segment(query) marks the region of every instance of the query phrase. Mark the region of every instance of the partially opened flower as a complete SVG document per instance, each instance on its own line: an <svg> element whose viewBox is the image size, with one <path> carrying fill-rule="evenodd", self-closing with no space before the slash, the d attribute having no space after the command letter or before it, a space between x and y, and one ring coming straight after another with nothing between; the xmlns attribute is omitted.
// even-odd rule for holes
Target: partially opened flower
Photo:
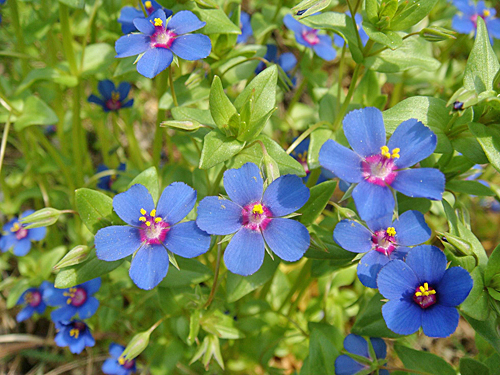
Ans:
<svg viewBox="0 0 500 375"><path fill-rule="evenodd" d="M380 338L369 338L374 351L376 358L371 358L367 340L360 336L353 334L349 334L344 340L344 348L347 352L355 355L364 357L372 361L386 358L387 352L387 348L385 342ZM368 371L371 367L367 364L358 362L348 355L344 354L337 357L335 361L335 375L353 375L357 374L361 371ZM387 369L380 369L378 372L379 375L390 375Z"/></svg>
<svg viewBox="0 0 500 375"><path fill-rule="evenodd" d="M391 260L396 259L403 260L410 249L408 246L418 245L428 240L432 232L425 222L424 215L417 211L407 211L392 223L392 215L381 218L377 220L367 222L368 228L355 221L349 220L343 220L336 225L333 235L335 241L346 250L357 253L367 253L360 261L357 268L358 276L362 284L370 288L377 288L377 276L381 268Z"/></svg>
<svg viewBox="0 0 500 375"><path fill-rule="evenodd" d="M262 265L265 252L265 244L280 258L287 261L296 261L300 259L309 247L310 237L307 228L297 221L282 217L294 212L303 206L309 198L309 190L303 183L300 177L293 175L285 175L274 180L263 192L263 181L258 166L252 163L246 163L241 168L227 170L224 174L224 186L227 194L231 200L213 196L204 198L199 204L196 224L203 230L210 234L219 235L227 235L235 233L225 250L224 259L226 266L231 272L245 276L255 273Z"/></svg>
<svg viewBox="0 0 500 375"><path fill-rule="evenodd" d="M83 321L75 320L70 321L60 322L55 322L56 330L58 331L54 339L55 343L60 347L69 347L71 353L78 354L82 352L87 347L92 347L95 345L95 341L88 326Z"/></svg>
<svg viewBox="0 0 500 375"><path fill-rule="evenodd" d="M93 94L88 97L88 102L97 104L101 106L105 112L113 111L117 111L120 109L130 107L133 105L134 99L126 100L132 86L126 82L121 82L117 88L111 80L103 80L98 83L98 89L102 97L99 97Z"/></svg>
<svg viewBox="0 0 500 375"><path fill-rule="evenodd" d="M246 43L249 37L253 35L253 32L250 20L250 16L248 13L241 11L240 16L240 25L241 33L237 38L237 43Z"/></svg>
<svg viewBox="0 0 500 375"><path fill-rule="evenodd" d="M319 161L321 165L346 182L359 184L353 189L352 196L361 219L368 221L381 217L392 215L395 205L393 189L410 197L418 197L436 200L440 200L444 191L445 178L442 172L433 168L423 168L407 169L431 155L436 147L437 141L436 135L427 127L416 119L409 119L400 124L387 142L382 114L381 110L371 107L362 109L352 111L345 116L343 123L343 129L346 137L353 150L347 148L332 140L327 140L322 147L319 154Z"/></svg>
<svg viewBox="0 0 500 375"><path fill-rule="evenodd" d="M264 57L267 61L277 63L283 70L288 76L291 80L293 85L295 85L296 78L291 76L291 75L297 63L297 60L294 54L290 52L283 53L278 58L278 53L277 46L272 44L268 44L267 47L266 53ZM255 73L257 74L266 69L266 64L262 61L256 66Z"/></svg>
<svg viewBox="0 0 500 375"><path fill-rule="evenodd" d="M288 13L283 20L287 28L293 31L297 42L298 43L306 47L313 49L318 56L327 61L335 60L336 55L336 51L333 47L331 37L327 35L319 34L317 30L307 26L298 21Z"/></svg>
<svg viewBox="0 0 500 375"><path fill-rule="evenodd" d="M97 310L99 306L99 301L93 296L99 289L101 285L101 278L97 278L78 285L65 289L59 289L52 286L46 290L44 298L47 304L51 306L61 306L51 313L51 317L54 322L63 321L68 321L77 314L79 315L80 319L86 319L91 317Z"/></svg>
<svg viewBox="0 0 500 375"><path fill-rule="evenodd" d="M355 14L355 18L354 18L359 35L363 46L365 46L369 39L368 35L367 35L362 26L363 19L361 15L359 14ZM343 37L335 33L334 38L334 42L337 46L342 47L343 47L345 42ZM349 17L351 17L351 13L348 11L344 13Z"/></svg>
<svg viewBox="0 0 500 375"><path fill-rule="evenodd" d="M115 196L113 200L113 208L120 218L129 225L125 226L111 226L100 229L95 236L96 255L100 260L113 261L127 257L134 254L129 272L130 277L139 288L148 290L154 288L166 276L169 265L169 257L166 249L177 255L187 258L192 258L200 255L208 251L210 244L210 236L198 228L194 221L181 222L194 207L196 200L196 191L182 182L174 182L164 189L156 207L154 202L147 188L139 184L134 185L128 190Z"/></svg>
<svg viewBox="0 0 500 375"><path fill-rule="evenodd" d="M102 366L102 373L110 375L128 375L134 373L136 370L136 364L135 359L129 360L125 360L122 354L125 349L125 347L112 342L109 347L109 352L112 357L105 360Z"/></svg>
<svg viewBox="0 0 500 375"><path fill-rule="evenodd" d="M34 313L42 314L46 309L46 305L43 299L45 291L52 285L49 282L45 281L37 288L30 288L23 292L16 304L24 306L22 310L17 314L16 318L17 322L21 322L25 320L30 318Z"/></svg>
<svg viewBox="0 0 500 375"><path fill-rule="evenodd" d="M104 176L99 178L99 182L97 183L97 187L103 190L110 191L112 191L112 186L115 181L116 181L117 177L116 175L107 175L109 176ZM100 164L97 168L97 173L103 172L109 170L109 168L105 165L104 164ZM126 169L126 164L121 162L117 169L115 170L120 171L125 171Z"/></svg>
<svg viewBox="0 0 500 375"><path fill-rule="evenodd" d="M144 19L146 18L142 9L135 8L130 6L122 7L118 21L121 25L122 31L125 34L127 34L138 30L133 23L134 19L140 18ZM148 16L161 8L165 13L167 18L172 15L172 11L163 7L157 2L153 0L142 0L145 9Z"/></svg>
<svg viewBox="0 0 500 375"><path fill-rule="evenodd" d="M437 247L426 245L422 245L411 250L406 257L406 261L394 260L383 267L378 276L377 283L380 293L389 300L382 308L382 314L388 328L394 332L403 335L412 334L422 327L424 334L430 337L446 337L455 332L460 317L456 307L468 297L473 285L472 278L466 270L460 267L452 267L446 270L447 260L445 254Z"/></svg>
<svg viewBox="0 0 500 375"><path fill-rule="evenodd" d="M137 72L148 78L152 78L170 66L173 60L173 54L185 60L199 60L207 57L211 51L211 42L208 36L200 34L187 34L205 26L205 22L200 21L196 15L189 11L181 11L172 16L168 23L165 12L160 8L146 19L140 18L134 19L134 24L141 33L134 33L123 36L115 42L115 47L118 58L140 55L137 65Z"/></svg>
<svg viewBox="0 0 500 375"><path fill-rule="evenodd" d="M493 38L500 38L500 19L495 18L496 12L496 8L486 8L484 1L479 1L475 3L471 0L453 0L453 3L460 13L456 14L453 18L452 23L452 27L458 32L464 34L469 34L477 29L477 21L479 17L483 19L488 30L488 33L493 44Z"/></svg>
<svg viewBox="0 0 500 375"><path fill-rule="evenodd" d="M27 210L21 214L19 218L15 217L5 224L2 229L4 233L0 239L0 251L5 252L12 248L15 256L23 256L28 254L31 248L31 241L41 241L45 236L47 231L46 227L26 229L24 225L20 223L20 219L30 215L36 211L33 210Z"/></svg>

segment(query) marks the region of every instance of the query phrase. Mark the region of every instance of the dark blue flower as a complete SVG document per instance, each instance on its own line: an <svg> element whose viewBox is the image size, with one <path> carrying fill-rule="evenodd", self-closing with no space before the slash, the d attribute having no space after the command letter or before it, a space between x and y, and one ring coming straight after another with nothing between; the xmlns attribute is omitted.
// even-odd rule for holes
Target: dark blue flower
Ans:
<svg viewBox="0 0 500 375"><path fill-rule="evenodd" d="M84 322L77 320L71 320L73 321L57 322L55 324L57 332L58 331L54 339L55 343L60 347L69 347L71 353L78 354L82 352L85 347L92 347L95 345L95 341L90 331L90 329Z"/></svg>
<svg viewBox="0 0 500 375"><path fill-rule="evenodd" d="M46 227L27 229L20 223L18 218L16 216L2 227L4 233L0 239L0 251L5 252L12 248L15 256L22 256L28 254L31 248L31 241L41 241L45 236L47 231ZM36 211L32 210L27 210L20 215L20 218L30 215Z"/></svg>
<svg viewBox="0 0 500 375"><path fill-rule="evenodd" d="M354 151L347 148L332 140L327 140L320 150L319 161L322 166L347 182L359 184L353 190L352 195L361 219L367 221L393 214L395 202L392 189L410 197L420 197L435 200L440 200L444 191L445 179L443 173L436 169L430 168L407 169L433 153L437 143L437 137L431 130L416 119L409 119L398 126L387 143L382 113L379 109L372 107L352 111L345 116L343 123L343 130L348 141Z"/></svg>
<svg viewBox="0 0 500 375"><path fill-rule="evenodd" d="M265 252L265 241L269 249L282 259L288 261L296 261L300 259L308 248L310 243L310 238L307 228L297 221L282 217L294 212L303 206L309 198L309 190L303 183L300 177L293 175L285 175L278 178L269 185L263 193L263 180L258 167L252 163L246 163L241 168L227 170L224 174L224 186L227 194L231 200L213 196L204 198L199 204L196 224L203 230L210 234L219 235L227 235L235 233L225 250L224 259L226 266L231 272L245 276L255 273L262 265Z"/></svg>
<svg viewBox="0 0 500 375"><path fill-rule="evenodd" d="M17 305L22 305L25 307L17 314L16 318L17 322L21 322L25 320L30 318L35 312L41 314L45 311L46 307L44 300L44 296L45 292L51 285L49 282L45 281L37 288L30 288L23 292L18 301L17 300Z"/></svg>
<svg viewBox="0 0 500 375"><path fill-rule="evenodd" d="M113 183L116 181L117 177L116 175L110 175L108 176L101 177L100 176L98 184L97 182L97 187L103 190L109 191L113 191L112 188ZM97 168L97 173L103 172L109 170L109 169L106 165L102 164L100 164ZM117 169L119 171L125 171L126 169L126 164L121 162Z"/></svg>
<svg viewBox="0 0 500 375"><path fill-rule="evenodd" d="M125 35L138 30L133 23L134 19L139 18L145 19L144 12L140 9L135 8L130 6L127 6L123 8L122 7L118 21L121 25L122 31ZM145 9L148 15L149 16L157 10L162 9L165 13L167 18L172 15L172 11L161 6L160 4L153 0L142 0Z"/></svg>
<svg viewBox="0 0 500 375"><path fill-rule="evenodd" d="M456 308L468 297L473 285L472 278L466 270L460 267L452 267L447 270L447 259L443 252L435 246L421 245L411 250L406 257L406 261L393 260L383 267L378 276L377 283L380 293L389 300L382 308L382 314L389 329L396 333L403 335L413 334L422 326L424 334L430 337L447 337L455 331L459 320L459 314Z"/></svg>
<svg viewBox="0 0 500 375"><path fill-rule="evenodd" d="M359 34L363 46L365 46L369 38L362 26L362 22L363 22L362 16L359 14L355 14L355 21ZM334 42L337 46L342 47L343 47L345 42L343 38L340 35L336 34L334 36ZM349 11L348 11L344 13L349 17L351 17L351 15Z"/></svg>
<svg viewBox="0 0 500 375"><path fill-rule="evenodd" d="M293 31L297 42L305 47L312 48L318 56L327 61L335 60L336 52L332 45L332 40L330 36L318 34L318 30L314 29L303 24L298 21L288 13L283 20L287 28Z"/></svg>
<svg viewBox="0 0 500 375"><path fill-rule="evenodd" d="M484 1L479 1L475 3L471 0L451 0L460 13L454 16L452 22L452 27L458 32L464 34L469 34L477 29L477 21L478 17L482 17L486 25L491 42L493 43L493 38L500 38L500 19L493 17L497 14L495 8L486 8Z"/></svg>
<svg viewBox="0 0 500 375"><path fill-rule="evenodd" d="M107 261L113 261L127 257L135 253L131 263L129 274L133 281L139 288L148 290L153 288L166 276L169 265L169 257L166 249L177 255L187 258L192 258L200 255L208 251L210 244L210 236L198 228L194 221L190 221L179 223L193 209L196 202L196 191L182 182L175 182L164 189L156 207L152 197L145 186L138 184L134 185L128 190L115 196L113 200L113 207L118 216L130 226L110 226L99 230L95 237L96 254L99 259Z"/></svg>
<svg viewBox="0 0 500 375"><path fill-rule="evenodd" d="M46 136L51 136L55 134L57 130L57 126L55 125L48 125L44 127L44 131L43 131Z"/></svg>
<svg viewBox="0 0 500 375"><path fill-rule="evenodd" d="M354 334L349 334L344 340L344 349L348 352L355 355L362 356L373 361L380 359L385 359L387 354L387 348L384 340L377 338L369 338L376 356L376 359L371 358L369 352L368 343L365 338ZM370 369L368 365L359 363L348 355L339 355L335 361L335 375L354 375L361 371L365 370L366 371ZM382 369L377 373L380 375L389 375L388 370Z"/></svg>
<svg viewBox="0 0 500 375"><path fill-rule="evenodd" d="M49 306L60 306L59 308L51 312L51 317L54 322L61 321L68 321L78 313L80 319L86 319L94 315L99 306L99 301L93 296L99 289L101 285L101 278L97 278L64 290L53 287L47 289L44 298L46 302Z"/></svg>
<svg viewBox="0 0 500 375"><path fill-rule="evenodd" d="M134 100L132 99L126 101L128 95L130 91L131 86L128 82L123 82L119 84L118 89L112 81L108 80L103 80L98 83L98 89L102 97L102 98L97 96L93 94L88 97L89 102L97 104L101 106L105 112L113 111L117 111L122 108L132 107Z"/></svg>
<svg viewBox="0 0 500 375"><path fill-rule="evenodd" d="M237 43L246 43L249 37L253 35L253 32L250 20L250 16L248 13L241 11L240 16L240 25L241 33L237 38Z"/></svg>
<svg viewBox="0 0 500 375"><path fill-rule="evenodd" d="M277 46L272 44L268 44L267 47L266 53L264 57L267 61L277 63L283 70L288 76L291 80L294 86L296 79L290 75L294 69L297 63L297 60L294 54L290 52L283 53L278 58L277 51ZM261 61L255 70L255 73L258 74L263 71L266 67L265 63Z"/></svg>
<svg viewBox="0 0 500 375"><path fill-rule="evenodd" d="M142 18L133 19L134 24L141 33L128 34L116 40L115 47L118 58L141 55L137 65L137 72L148 78L152 78L170 66L173 60L173 54L185 60L198 60L207 57L211 51L211 42L208 36L200 34L187 34L205 26L205 22L200 21L196 15L189 11L181 11L172 16L167 25L166 13L160 8L146 19Z"/></svg>
<svg viewBox="0 0 500 375"><path fill-rule="evenodd" d="M114 343L110 343L109 352L112 357L105 360L102 366L102 373L110 375L128 375L136 371L136 365L135 360L125 360L122 354L126 347Z"/></svg>
<svg viewBox="0 0 500 375"><path fill-rule="evenodd" d="M429 239L432 232L425 222L423 214L417 211L407 211L392 223L392 215L373 221L367 222L368 229L359 223L351 220L343 220L335 227L333 235L335 241L346 250L357 253L367 253L360 261L357 268L358 276L362 284L370 288L377 288L377 276L381 268L391 260L396 259L403 260L410 249L408 246L413 246L421 244Z"/></svg>

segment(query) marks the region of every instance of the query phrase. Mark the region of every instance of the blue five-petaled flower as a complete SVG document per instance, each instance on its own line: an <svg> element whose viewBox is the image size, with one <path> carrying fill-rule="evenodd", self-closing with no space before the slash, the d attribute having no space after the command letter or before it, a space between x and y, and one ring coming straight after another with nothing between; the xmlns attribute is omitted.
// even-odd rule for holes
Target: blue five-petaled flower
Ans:
<svg viewBox="0 0 500 375"><path fill-rule="evenodd" d="M35 312L41 314L45 311L46 307L44 300L45 291L50 288L51 284L45 280L38 288L29 288L25 291L21 295L17 302L17 305L24 305L23 309L17 314L16 318L17 322L21 322L25 320L30 318Z"/></svg>
<svg viewBox="0 0 500 375"><path fill-rule="evenodd" d="M426 245L421 245L411 250L406 257L405 262L398 260L393 260L383 267L378 276L377 283L380 293L389 300L382 308L382 314L388 328L394 332L403 335L413 334L422 326L424 334L430 337L447 337L454 333L458 324L459 316L456 306L460 305L468 296L473 286L472 278L466 270L460 267L452 267L446 270L447 260L445 254L437 247Z"/></svg>
<svg viewBox="0 0 500 375"><path fill-rule="evenodd" d="M185 60L199 60L207 57L211 51L211 42L208 36L200 34L187 34L205 26L205 22L200 21L195 14L189 11L181 11L172 16L168 23L165 12L160 8L146 19L142 18L133 19L134 24L141 33L134 33L123 36L115 42L115 47L118 58L141 55L137 65L137 72L148 78L152 78L170 66L173 60L173 54Z"/></svg>
<svg viewBox="0 0 500 375"><path fill-rule="evenodd" d="M18 220L30 215L36 211L32 210L27 210L21 214L19 219L15 217L5 224L2 229L4 233L0 239L0 251L5 252L12 248L15 256L23 256L28 254L31 248L31 241L41 241L45 236L47 231L46 227L27 229Z"/></svg>
<svg viewBox="0 0 500 375"><path fill-rule="evenodd" d="M500 38L500 19L495 18L496 12L495 8L486 8L484 1L478 1L476 5L472 0L453 0L453 4L461 13L454 15L452 22L452 27L458 32L464 34L469 34L477 29L477 22L478 18L482 18L484 21L488 31L492 44L493 42L493 38Z"/></svg>
<svg viewBox="0 0 500 375"><path fill-rule="evenodd" d="M428 240L432 232L425 222L423 214L417 211L407 211L392 223L392 215L375 220L367 222L368 228L355 221L349 220L343 220L336 225L333 236L335 241L346 250L357 253L367 253L358 263L357 274L362 284L370 288L377 288L376 278L381 268L392 259L403 259L410 250L409 246L418 245Z"/></svg>
<svg viewBox="0 0 500 375"><path fill-rule="evenodd" d="M98 83L98 90L102 97L99 97L93 94L88 97L89 102L97 104L101 106L105 112L116 111L122 108L132 107L134 99L126 100L132 86L127 82L121 82L117 88L111 80L103 80Z"/></svg>
<svg viewBox="0 0 500 375"><path fill-rule="evenodd" d="M105 360L102 366L102 373L110 375L128 375L136 371L136 366L135 359L129 360L125 360L122 354L126 348L115 343L111 343L109 347L109 352L112 357Z"/></svg>
<svg viewBox="0 0 500 375"><path fill-rule="evenodd" d="M112 186L115 181L116 181L117 177L116 175L108 175L99 178L99 182L97 183L97 187L103 190L109 191L113 191ZM100 164L97 168L97 173L98 173L110 170L109 169L105 164ZM125 171L126 169L126 164L121 162L117 169L115 170L120 171Z"/></svg>
<svg viewBox="0 0 500 375"><path fill-rule="evenodd" d="M152 197L147 188L139 184L134 185L128 190L115 196L113 200L113 207L118 216L129 226L111 226L100 229L95 236L96 255L99 259L107 261L115 261L134 254L129 272L130 277L139 288L148 290L154 288L167 274L169 263L168 250L177 255L187 258L192 258L200 255L208 251L210 244L210 236L198 228L194 221L190 221L179 223L193 209L196 202L196 191L182 182L174 182L164 189L156 207Z"/></svg>
<svg viewBox="0 0 500 375"><path fill-rule="evenodd" d="M444 191L445 178L442 172L433 168L425 168L407 169L431 155L436 147L437 141L436 136L431 130L416 119L409 119L398 126L387 143L382 113L378 108L370 107L352 111L345 116L343 123L343 129L346 137L353 150L347 148L332 140L327 140L320 150L319 159L320 165L331 171L342 180L358 184L353 190L352 195L359 215L365 222L392 214L395 206L395 201L392 189L411 197L418 197L436 200L440 200Z"/></svg>
<svg viewBox="0 0 500 375"><path fill-rule="evenodd" d="M237 43L246 43L249 37L253 35L253 31L250 20L250 16L248 13L241 11L240 16L240 25L241 33L237 38Z"/></svg>
<svg viewBox="0 0 500 375"><path fill-rule="evenodd" d="M344 340L344 349L349 353L367 358L373 361L383 359L385 359L387 354L387 348L385 342L380 338L370 338L371 345L375 354L376 358L371 358L367 340L360 336L353 334L349 334ZM344 354L337 357L335 361L335 375L354 375L362 371L367 371L371 368L365 364L360 363L346 354ZM387 369L380 369L378 373L380 375L390 375Z"/></svg>
<svg viewBox="0 0 500 375"><path fill-rule="evenodd" d="M297 63L297 60L294 54L290 52L283 53L278 58L278 53L277 46L272 44L268 44L266 52L264 59L270 62L277 63L289 77L294 85L296 80L295 77L291 77L290 75L293 71ZM261 72L266 68L266 64L262 61L256 66L255 73L257 74Z"/></svg>
<svg viewBox="0 0 500 375"><path fill-rule="evenodd" d="M73 320L71 321L56 322L55 325L57 331L58 331L54 339L55 343L60 347L64 347L68 346L71 352L71 353L78 354L82 352L87 347L92 347L95 345L95 341L88 326L83 322L79 320Z"/></svg>
<svg viewBox="0 0 500 375"><path fill-rule="evenodd" d="M134 19L139 18L145 19L144 12L140 9L135 8L130 6L126 6L121 9L120 15L117 21L121 24L122 32L125 34L127 34L138 30L133 23ZM161 9L165 12L167 18L172 15L172 11L163 7L158 3L154 0L142 0L145 9L148 16L149 16L154 12Z"/></svg>
<svg viewBox="0 0 500 375"><path fill-rule="evenodd" d="M210 234L219 235L227 235L235 233L226 248L224 255L224 261L229 271L244 276L255 273L262 265L265 253L265 241L271 251L285 261L296 261L300 259L309 247L310 239L307 228L299 222L282 217L294 212L303 206L309 198L309 190L303 183L300 177L293 175L285 175L278 178L274 181L263 192L263 181L258 166L252 163L246 163L241 168L227 170L224 174L224 186L227 194L231 200L213 196L204 198L199 204L196 224L203 230Z"/></svg>

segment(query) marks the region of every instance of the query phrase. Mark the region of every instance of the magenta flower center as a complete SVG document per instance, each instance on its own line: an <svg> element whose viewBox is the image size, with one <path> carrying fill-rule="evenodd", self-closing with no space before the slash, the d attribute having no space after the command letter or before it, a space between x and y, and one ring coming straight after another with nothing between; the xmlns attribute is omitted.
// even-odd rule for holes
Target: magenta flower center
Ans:
<svg viewBox="0 0 500 375"><path fill-rule="evenodd" d="M394 180L397 174L396 170L397 168L394 163L395 159L400 157L399 153L401 149L397 148L393 149L391 154L387 146L382 146L380 154L371 155L362 161L362 174L365 180L373 184L381 186L390 185Z"/></svg>
<svg viewBox="0 0 500 375"><path fill-rule="evenodd" d="M141 241L150 244L158 245L163 243L170 228L169 224L160 217L156 215L156 209L154 209L148 214L146 210L142 209L140 211L141 215L138 220L141 222L141 227L140 231Z"/></svg>
<svg viewBox="0 0 500 375"><path fill-rule="evenodd" d="M307 161L307 151L305 151L302 153L296 154L296 159L303 167L307 175L310 172Z"/></svg>
<svg viewBox="0 0 500 375"><path fill-rule="evenodd" d="M42 299L41 293L39 291L35 291L26 293L24 298L26 303L33 307L36 307L41 303Z"/></svg>
<svg viewBox="0 0 500 375"><path fill-rule="evenodd" d="M316 30L304 30L303 32L302 30L302 35L303 39L307 41L310 45L316 45L320 42L319 38L317 34L318 31Z"/></svg>
<svg viewBox="0 0 500 375"><path fill-rule="evenodd" d="M375 232L372 236L372 248L376 251L388 256L396 249L396 242L395 238L396 232L394 227L389 227L385 230L380 230Z"/></svg>
<svg viewBox="0 0 500 375"><path fill-rule="evenodd" d="M256 202L245 206L242 211L243 225L247 228L256 231L265 229L271 220L272 214L270 210L260 202Z"/></svg>
<svg viewBox="0 0 500 375"><path fill-rule="evenodd" d="M25 228L17 222L16 223L15 222L10 230L14 233L17 240L20 240L24 238L28 235L28 229Z"/></svg>
<svg viewBox="0 0 500 375"><path fill-rule="evenodd" d="M424 284L416 288L415 292L413 296L413 301L418 304L421 308L425 309L433 305L437 302L436 295L436 290L429 286L426 281Z"/></svg>
<svg viewBox="0 0 500 375"><path fill-rule="evenodd" d="M152 47L157 48L170 48L172 44L177 36L174 32L165 28L165 25L163 25L163 21L159 18L155 18L155 19L151 21L155 27L155 32L151 37L151 41Z"/></svg>
<svg viewBox="0 0 500 375"><path fill-rule="evenodd" d="M68 289L68 291L63 293L64 296L68 297L67 301L66 301L68 305L72 305L76 307L79 307L83 305L87 300L87 294L86 290L80 287L73 287Z"/></svg>
<svg viewBox="0 0 500 375"><path fill-rule="evenodd" d="M115 111L121 108L122 104L120 100L120 95L119 93L114 91L113 93L112 91L112 95L111 99L107 100L105 104L108 109L112 111Z"/></svg>

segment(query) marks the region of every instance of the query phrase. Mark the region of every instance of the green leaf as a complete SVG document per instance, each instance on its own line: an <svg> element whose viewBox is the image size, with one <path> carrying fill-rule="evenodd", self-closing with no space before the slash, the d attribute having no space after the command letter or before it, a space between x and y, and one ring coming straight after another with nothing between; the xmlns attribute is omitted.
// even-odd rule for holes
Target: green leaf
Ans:
<svg viewBox="0 0 500 375"><path fill-rule="evenodd" d="M486 320L488 318L490 311L489 307L488 302L489 297L484 284L483 275L479 267L477 267L471 272L471 276L473 280L473 286L471 291L469 295L465 301L461 304L460 309L461 311L474 319L482 321Z"/></svg>
<svg viewBox="0 0 500 375"><path fill-rule="evenodd" d="M15 306L23 292L28 288L29 288L29 280L25 278L20 278L22 279L17 280L14 285L10 290L6 301L6 305L7 309L9 309Z"/></svg>
<svg viewBox="0 0 500 375"><path fill-rule="evenodd" d="M208 80L200 80L200 78L192 77L192 74L186 74L174 80L174 86L178 104L180 106L186 106L197 103L204 100L209 97L210 87ZM168 110L176 107L171 94L171 90L167 90L160 99L158 108Z"/></svg>
<svg viewBox="0 0 500 375"><path fill-rule="evenodd" d="M237 113L236 109L225 93L220 79L218 76L215 76L213 80L212 85L210 90L209 103L210 111L211 115L218 127L220 129L228 135L229 127L229 121L231 117Z"/></svg>
<svg viewBox="0 0 500 375"><path fill-rule="evenodd" d="M435 4L436 4L437 0L410 0L406 6L403 11L398 14L391 20L390 27L394 31L407 29L421 21L425 17L430 13Z"/></svg>
<svg viewBox="0 0 500 375"><path fill-rule="evenodd" d="M310 247L305 254L305 257L313 259L324 260L329 260L329 267L336 268L341 268L350 265L356 254L343 249L333 240L332 232L317 225L313 224L310 230L312 237L312 242L313 246Z"/></svg>
<svg viewBox="0 0 500 375"><path fill-rule="evenodd" d="M159 181L156 167L150 167L142 172L133 179L129 184L128 188L136 184L140 184L146 187L151 195L156 205L159 197Z"/></svg>
<svg viewBox="0 0 500 375"><path fill-rule="evenodd" d="M471 132L477 139L488 159L495 168L500 172L500 130L499 125L494 125L486 126L482 124L473 122L469 124L469 129Z"/></svg>
<svg viewBox="0 0 500 375"><path fill-rule="evenodd" d="M120 224L121 221L113 211L112 199L103 193L93 190L85 188L75 190L75 195L76 207L81 219L90 232L94 234L100 229L115 224Z"/></svg>
<svg viewBox="0 0 500 375"><path fill-rule="evenodd" d="M59 120L56 114L43 100L38 97L34 96L29 96L26 100L23 107L22 113L15 122L14 128L17 132L29 126L36 125L49 125L53 124L58 123Z"/></svg>
<svg viewBox="0 0 500 375"><path fill-rule="evenodd" d="M469 90L475 90L479 94L485 91L493 89L493 81L500 68L500 64L491 44L487 29L483 19L478 16L477 25L477 31L474 45L470 54L465 68L464 79L464 87Z"/></svg>
<svg viewBox="0 0 500 375"><path fill-rule="evenodd" d="M171 267L168 272L166 277L161 281L160 286L170 288L190 285L193 284L198 284L208 280L213 276L213 272L207 266L195 259L187 259L180 257L176 258L179 268L179 270L174 267Z"/></svg>
<svg viewBox="0 0 500 375"><path fill-rule="evenodd" d="M476 138L471 132L465 131L452 139L451 141L453 148L462 154L474 163L477 164L484 164L488 163L488 159L480 144Z"/></svg>
<svg viewBox="0 0 500 375"><path fill-rule="evenodd" d="M483 337L499 354L500 352L500 336L497 327L497 316L491 313L487 320L483 321L476 320L470 317L465 314L462 314L463 316L477 333Z"/></svg>
<svg viewBox="0 0 500 375"><path fill-rule="evenodd" d="M309 322L308 326L310 333L309 355L308 364L310 374L335 375L334 359L339 355L343 345L343 337L336 327L328 324Z"/></svg>
<svg viewBox="0 0 500 375"><path fill-rule="evenodd" d="M299 19L304 18L321 11L329 6L332 0L304 0L292 8L292 12L297 15ZM300 15L297 14L300 13Z"/></svg>
<svg viewBox="0 0 500 375"><path fill-rule="evenodd" d="M497 245L497 246L493 251L488 260L488 262L485 270L484 277L485 285L489 286L491 281L493 277L494 276L500 273L500 245Z"/></svg>
<svg viewBox="0 0 500 375"><path fill-rule="evenodd" d="M46 67L46 68L31 70L21 83L17 88L14 94L17 96L36 82L41 80L46 81L52 81L56 83L70 87L75 87L78 83L78 79L62 71L55 69Z"/></svg>
<svg viewBox="0 0 500 375"><path fill-rule="evenodd" d="M231 158L233 156L239 153L244 147L245 143L231 137L227 137L218 130L213 130L204 137L203 147L201 154L199 169L208 169Z"/></svg>
<svg viewBox="0 0 500 375"><path fill-rule="evenodd" d="M473 195L480 196L495 196L495 193L488 187L484 185L477 181L469 180L451 180L446 183L446 189L455 192Z"/></svg>
<svg viewBox="0 0 500 375"><path fill-rule="evenodd" d="M317 129L311 133L310 139L309 152L308 150L307 160L309 168L312 169L320 168L319 159L319 152L324 143L329 139L332 139L333 131L325 127L326 128L321 128Z"/></svg>
<svg viewBox="0 0 500 375"><path fill-rule="evenodd" d="M398 356L401 360L406 368L434 375L456 375L455 369L443 359L436 355L428 352L412 349L397 343L394 348Z"/></svg>
<svg viewBox="0 0 500 375"><path fill-rule="evenodd" d="M235 323L234 319L230 316L225 314L219 310L213 310L208 313L202 316L200 320L200 324L203 329L207 332L214 334L220 338L229 339L237 339L245 337L243 333L235 327Z"/></svg>
<svg viewBox="0 0 500 375"><path fill-rule="evenodd" d="M478 361L471 358L464 357L460 359L460 374L463 375L489 375L490 373L489 368L484 364Z"/></svg>
<svg viewBox="0 0 500 375"><path fill-rule="evenodd" d="M385 302L382 302L383 296L377 292L367 303L358 314L357 318L353 327L352 328L352 333L362 336L377 337L393 338L402 337L388 329L384 319L383 318L381 310Z"/></svg>
<svg viewBox="0 0 500 375"><path fill-rule="evenodd" d="M380 31L375 28L375 26L367 22L363 22L363 28L369 37L371 39L378 43L379 43L393 50L397 49L403 44L403 40L401 36L397 33L393 31L389 30Z"/></svg>
<svg viewBox="0 0 500 375"><path fill-rule="evenodd" d="M184 107L178 106L180 107L175 107L171 109L172 115L175 120L179 121L188 120L195 121L201 124L210 126L215 127L215 123L213 119L209 110L198 109L196 108Z"/></svg>
<svg viewBox="0 0 500 375"><path fill-rule="evenodd" d="M335 181L326 181L322 183L315 186L310 189L310 195L309 199L303 207L299 210L297 212L302 214L299 219L301 223L307 226L313 223L319 216L323 211L334 192L337 182Z"/></svg>
<svg viewBox="0 0 500 375"><path fill-rule="evenodd" d="M85 2L84 0L60 0L58 1L69 6L73 8L82 9L84 8Z"/></svg>
<svg viewBox="0 0 500 375"><path fill-rule="evenodd" d="M201 29L201 32L206 35L217 34L240 34L241 32L240 28L233 23L224 12L222 9L193 9L193 12L198 15L201 21L206 22L206 26Z"/></svg>
<svg viewBox="0 0 500 375"><path fill-rule="evenodd" d="M97 43L86 46L85 53L83 63L81 70L82 76L86 76L106 70L115 60L115 52L114 48L110 45L105 43Z"/></svg>

